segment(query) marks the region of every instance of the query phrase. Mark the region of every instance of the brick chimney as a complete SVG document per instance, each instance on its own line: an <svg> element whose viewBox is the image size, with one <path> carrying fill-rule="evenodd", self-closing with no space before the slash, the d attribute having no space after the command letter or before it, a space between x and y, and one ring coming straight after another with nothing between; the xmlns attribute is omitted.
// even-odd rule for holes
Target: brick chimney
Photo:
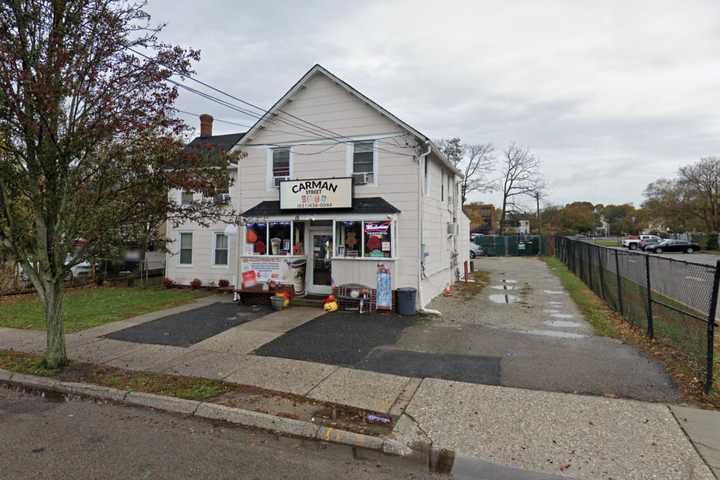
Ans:
<svg viewBox="0 0 720 480"><path fill-rule="evenodd" d="M213 117L208 114L202 114L199 116L200 120L200 137L204 138L212 136L213 122Z"/></svg>

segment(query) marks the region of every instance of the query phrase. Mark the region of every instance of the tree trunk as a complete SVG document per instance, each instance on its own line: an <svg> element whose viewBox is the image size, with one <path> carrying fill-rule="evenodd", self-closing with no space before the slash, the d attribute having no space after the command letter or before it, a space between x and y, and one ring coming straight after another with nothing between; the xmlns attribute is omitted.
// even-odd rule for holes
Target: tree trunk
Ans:
<svg viewBox="0 0 720 480"><path fill-rule="evenodd" d="M499 235L503 235L504 231L504 226L506 214L507 197L505 196L504 195L502 206L503 204L501 215L499 229Z"/></svg>
<svg viewBox="0 0 720 480"><path fill-rule="evenodd" d="M46 362L48 368L58 368L64 366L67 362L64 332L64 314L63 310L64 296L64 280L62 277L58 279L54 279L46 284L44 303L47 332L47 345Z"/></svg>

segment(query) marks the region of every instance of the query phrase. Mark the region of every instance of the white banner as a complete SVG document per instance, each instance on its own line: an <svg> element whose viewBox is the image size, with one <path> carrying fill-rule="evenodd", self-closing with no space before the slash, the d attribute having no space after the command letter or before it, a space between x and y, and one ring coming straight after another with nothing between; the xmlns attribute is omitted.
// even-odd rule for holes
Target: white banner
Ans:
<svg viewBox="0 0 720 480"><path fill-rule="evenodd" d="M352 178L322 178L318 179L312 179L285 181L280 183L280 209L319 209L352 208L352 195L353 185Z"/></svg>

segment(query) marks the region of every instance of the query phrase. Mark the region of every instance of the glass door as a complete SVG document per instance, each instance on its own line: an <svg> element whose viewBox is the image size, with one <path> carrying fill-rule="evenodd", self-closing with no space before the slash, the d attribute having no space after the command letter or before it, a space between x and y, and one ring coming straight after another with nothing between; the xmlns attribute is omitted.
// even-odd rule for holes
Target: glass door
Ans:
<svg viewBox="0 0 720 480"><path fill-rule="evenodd" d="M312 270L311 284L310 292L318 294L327 294L331 293L332 275L331 269L332 241L333 239L331 233L313 233L311 234L312 240L311 260Z"/></svg>

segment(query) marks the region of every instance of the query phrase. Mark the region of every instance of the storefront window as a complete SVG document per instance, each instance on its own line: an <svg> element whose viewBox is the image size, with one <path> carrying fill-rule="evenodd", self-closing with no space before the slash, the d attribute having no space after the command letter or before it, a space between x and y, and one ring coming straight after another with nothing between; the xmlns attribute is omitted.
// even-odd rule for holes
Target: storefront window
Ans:
<svg viewBox="0 0 720 480"><path fill-rule="evenodd" d="M305 253L304 240L305 242L305 224L302 222L293 222L293 226L294 230L293 235L293 255L304 255Z"/></svg>
<svg viewBox="0 0 720 480"><path fill-rule="evenodd" d="M268 253L271 255L290 255L291 245L291 226L290 222L271 222L269 225L269 248Z"/></svg>
<svg viewBox="0 0 720 480"><path fill-rule="evenodd" d="M363 254L361 253L362 243L362 223L357 221L338 221L336 224L336 249L335 254L339 257L359 257Z"/></svg>
<svg viewBox="0 0 720 480"><path fill-rule="evenodd" d="M365 222L364 227L365 257L391 257L392 253L391 242L391 222L386 221L382 222Z"/></svg>
<svg viewBox="0 0 720 480"><path fill-rule="evenodd" d="M251 223L246 225L246 236L245 255L266 255L268 250L267 247L267 223Z"/></svg>

